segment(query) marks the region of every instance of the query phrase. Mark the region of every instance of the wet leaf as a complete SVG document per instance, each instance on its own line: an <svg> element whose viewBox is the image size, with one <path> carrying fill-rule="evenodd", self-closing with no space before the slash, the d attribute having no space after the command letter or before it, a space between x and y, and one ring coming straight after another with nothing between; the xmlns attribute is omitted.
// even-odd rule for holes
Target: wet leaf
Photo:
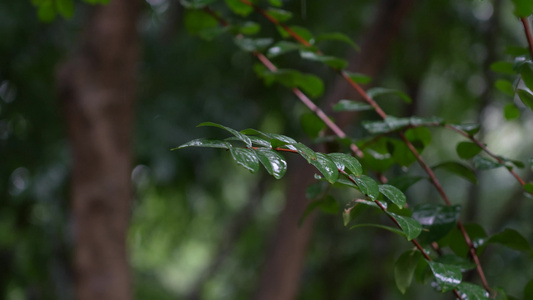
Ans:
<svg viewBox="0 0 533 300"><path fill-rule="evenodd" d="M528 241L517 231L513 229L508 228L503 231L493 235L486 241L484 245L491 244L500 244L514 250L532 254L532 249Z"/></svg>
<svg viewBox="0 0 533 300"><path fill-rule="evenodd" d="M448 265L432 261L428 261L428 263L437 283L442 290L443 293L452 290L460 284L462 279L461 269L458 266Z"/></svg>
<svg viewBox="0 0 533 300"><path fill-rule="evenodd" d="M283 177L287 169L287 164L284 158L278 153L272 150L265 148L256 148L256 154L259 160L268 172L269 174L273 176L277 179L279 179Z"/></svg>
<svg viewBox="0 0 533 300"><path fill-rule="evenodd" d="M316 53L312 51L301 50L300 55L303 59L325 63L327 65L335 69L344 69L347 65L348 64L346 60L332 56L328 56Z"/></svg>
<svg viewBox="0 0 533 300"><path fill-rule="evenodd" d="M311 149L305 145L301 143L296 143L291 145L291 146L295 147L300 155L306 159L308 163L311 163L311 161L316 161L317 159L316 153Z"/></svg>
<svg viewBox="0 0 533 300"><path fill-rule="evenodd" d="M233 129L216 123L210 122L205 122L200 124L196 127L210 126L213 127L217 127L225 130L231 133L238 139L245 143L247 147L252 147L252 142L250 138L240 132Z"/></svg>
<svg viewBox="0 0 533 300"><path fill-rule="evenodd" d="M419 222L414 219L410 217L404 216L389 212L386 213L388 214L395 218L397 222L398 222L408 241L414 239L419 236L422 230L422 227Z"/></svg>
<svg viewBox="0 0 533 300"><path fill-rule="evenodd" d="M293 42L285 41L280 41L278 42L268 49L267 53L267 57L272 58L279 56L292 51L300 49L302 47L298 44Z"/></svg>
<svg viewBox="0 0 533 300"><path fill-rule="evenodd" d="M238 164L244 167L253 173L257 172L259 169L259 160L256 154L253 150L243 148L231 147L230 146L230 151L233 158Z"/></svg>
<svg viewBox="0 0 533 300"><path fill-rule="evenodd" d="M355 181L361 192L370 198L370 199L375 200L378 198L380 192L379 191L379 187L375 180L370 177L365 175L361 175L360 177L355 177Z"/></svg>
<svg viewBox="0 0 533 300"><path fill-rule="evenodd" d="M385 95L394 95L401 98L403 100L407 103L411 103L412 101L410 97L408 95L401 91L393 89L377 87L367 90L367 92L368 96L372 98L379 97Z"/></svg>
<svg viewBox="0 0 533 300"><path fill-rule="evenodd" d="M458 266L461 270L463 272L476 268L476 264L469 260L469 259L452 254L446 254L448 255L439 256L439 257L435 259L435 261L443 264L450 265Z"/></svg>
<svg viewBox="0 0 533 300"><path fill-rule="evenodd" d="M517 92L521 101L527 106L531 109L533 110L533 94L531 94L531 92L521 89L518 89Z"/></svg>
<svg viewBox="0 0 533 300"><path fill-rule="evenodd" d="M333 183L337 181L338 177L338 170L336 165L329 157L322 153L315 153L316 159L307 160L311 163L311 164L317 168L324 176L328 182Z"/></svg>
<svg viewBox="0 0 533 300"><path fill-rule="evenodd" d="M504 165L490 159L478 155L473 158L474 167L477 169L482 170L487 170L496 168L500 167Z"/></svg>
<svg viewBox="0 0 533 300"><path fill-rule="evenodd" d="M425 230L420 235L418 239L420 243L427 244L439 240L445 236L457 225L457 221L460 215L460 205L450 206L426 203L417 205L413 209L412 217L420 223Z"/></svg>
<svg viewBox="0 0 533 300"><path fill-rule="evenodd" d="M367 84L371 82L372 78L369 76L359 73L344 71L349 77L350 79L356 83L361 84Z"/></svg>
<svg viewBox="0 0 533 300"><path fill-rule="evenodd" d="M380 193L384 195L386 197L394 204L400 209L404 207L406 202L406 197L404 193L400 190L394 186L386 184L381 184L383 185L379 185L379 189Z"/></svg>
<svg viewBox="0 0 533 300"><path fill-rule="evenodd" d="M228 149L228 148L224 141L220 140L213 139L199 138L201 139L196 139L183 144L175 148L174 148L170 150L175 150L184 148L189 147L202 147L219 148Z"/></svg>
<svg viewBox="0 0 533 300"><path fill-rule="evenodd" d="M317 42L325 40L329 40L340 41L348 44L354 48L355 50L360 51L360 49L358 45L354 42L349 37L344 34L335 32L336 33L329 33L317 35L315 39L316 41Z"/></svg>
<svg viewBox="0 0 533 300"><path fill-rule="evenodd" d="M343 170L356 176L358 176L362 175L363 171L362 167L358 160L354 157L348 154L342 153L331 153L327 155L332 159L332 161L336 164L337 168Z"/></svg>
<svg viewBox="0 0 533 300"><path fill-rule="evenodd" d="M512 83L506 80L500 79L495 82L495 87L500 91L510 96L514 96L515 91Z"/></svg>
<svg viewBox="0 0 533 300"><path fill-rule="evenodd" d="M489 293L483 289L483 287L470 283L466 282L462 282L457 286L457 290L463 300L488 300L489 298Z"/></svg>

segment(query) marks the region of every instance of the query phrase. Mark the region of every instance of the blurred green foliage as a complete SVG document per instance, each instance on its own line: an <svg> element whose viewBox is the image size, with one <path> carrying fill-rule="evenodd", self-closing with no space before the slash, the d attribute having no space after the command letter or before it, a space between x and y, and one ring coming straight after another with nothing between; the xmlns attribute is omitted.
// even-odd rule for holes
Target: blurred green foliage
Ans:
<svg viewBox="0 0 533 300"><path fill-rule="evenodd" d="M132 176L136 191L133 202L129 247L137 299L184 299L197 289L201 299L249 299L256 287L270 233L284 202L286 183L261 176L253 176L229 160L223 151L212 150L171 152L171 148L199 136L220 136L220 131L208 128L193 129L199 122L212 121L240 129L251 128L304 138L299 118L309 112L281 85L266 86L254 73L254 56L237 48L229 35L213 35L208 42L192 36L183 28L189 18L176 0L148 0L138 25L143 43L143 56L139 64L135 160ZM72 242L68 192L70 157L64 122L55 91L54 75L58 66L76 47L84 20L91 7L80 2L64 0L18 1L0 0L0 198L0 299L71 299L74 280L70 265ZM514 99L491 86L497 75L489 71L491 63L510 60L526 44L514 14L513 2L528 6L526 1L483 1L455 0L416 2L403 24L384 70L371 82L377 85L406 91L415 104L408 106L400 101L380 101L386 111L403 118L411 108L421 117L437 116L455 122L481 122L485 141L493 152L524 161L532 155L531 112L523 108L502 110ZM299 299L412 299L443 298L428 286L415 283L403 296L394 285L393 263L410 247L402 239L380 229L362 228L349 231L344 228L340 216L322 214L318 219L303 272ZM530 199L523 200L522 191L503 168L476 173L479 182L477 186L444 172L438 174L454 204L462 204L464 213L492 234L506 227L517 229L531 243L533 239L533 228L529 214L533 209ZM358 42L370 26L378 7L376 1L354 1L348 6L343 1L316 1L304 7L302 1L269 1L279 3L292 13L291 24L298 24L316 34L341 32ZM506 288L507 294L522 297L525 285L533 276L530 259L516 251L490 244L482 258L490 284ZM461 137L441 129L431 129L433 138L423 157L433 165L470 156L472 148L455 151ZM334 74L320 65L300 59L295 53L276 58L277 65L310 73L324 80L325 95L333 88ZM407 190L408 202L413 206L420 203L439 203L437 193L423 179ZM356 51L349 45L325 40L320 46L324 53L345 58ZM247 19L261 25L258 37L278 36L277 29L251 13ZM370 213L360 216L363 221L386 223L383 215ZM365 134L359 121L348 128L352 136L362 138ZM335 188L332 192L336 199L351 199L349 194ZM242 229L231 231L237 216L242 222ZM218 259L219 263L215 273L205 269ZM409 170L416 175L425 176L415 165ZM503 74L501 80L513 81L515 76ZM363 112L365 119L375 118L371 112ZM500 90L509 90L509 85L502 81ZM214 3L216 8L227 9L224 3ZM393 170L400 175L407 166ZM495 16L500 20L496 25L491 25ZM235 14L235 22L245 21ZM37 17L51 22L42 24ZM54 18L57 14L70 19ZM317 97L318 104L326 97Z"/></svg>

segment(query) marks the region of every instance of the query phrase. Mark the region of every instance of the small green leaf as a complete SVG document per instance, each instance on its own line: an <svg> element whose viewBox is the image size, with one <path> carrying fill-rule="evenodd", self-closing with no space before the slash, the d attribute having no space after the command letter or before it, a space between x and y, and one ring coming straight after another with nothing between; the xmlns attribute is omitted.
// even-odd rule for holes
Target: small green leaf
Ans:
<svg viewBox="0 0 533 300"><path fill-rule="evenodd" d="M476 268L476 264L469 260L469 259L452 254L446 254L435 259L435 261L443 264L450 265L458 266L461 270L463 272Z"/></svg>
<svg viewBox="0 0 533 300"><path fill-rule="evenodd" d="M234 160L239 164L247 169L251 172L254 173L258 171L259 169L259 160L256 154L253 150L242 148L233 147L229 147L230 149L231 154Z"/></svg>
<svg viewBox="0 0 533 300"><path fill-rule="evenodd" d="M248 136L252 142L253 145L258 145L264 147L270 148L271 146L271 145L270 141L268 141L262 138L260 138L256 136Z"/></svg>
<svg viewBox="0 0 533 300"><path fill-rule="evenodd" d="M457 286L457 290L459 294L460 294L462 299L467 300L488 300L489 298L489 293L482 287L481 286L466 282L462 282Z"/></svg>
<svg viewBox="0 0 533 300"><path fill-rule="evenodd" d="M516 17L523 18L527 17L532 13L533 9L533 2L528 0L513 0L511 1L515 4L515 8L514 13Z"/></svg>
<svg viewBox="0 0 533 300"><path fill-rule="evenodd" d="M311 161L315 161L317 160L317 156L315 152L311 149L305 145L301 143L296 143L291 145L292 146L297 149L298 153L307 160L308 163L311 163Z"/></svg>
<svg viewBox="0 0 533 300"><path fill-rule="evenodd" d="M360 49L358 45L352 41L349 37L344 34L335 32L336 33L329 33L317 35L315 39L316 41L317 42L325 40L331 40L344 42L348 44L353 47L356 51L360 51Z"/></svg>
<svg viewBox="0 0 533 300"><path fill-rule="evenodd" d="M276 57L289 52L300 49L302 47L298 44L293 42L285 41L279 41L267 50L267 57L272 58Z"/></svg>
<svg viewBox="0 0 533 300"><path fill-rule="evenodd" d="M462 276L460 268L458 266L448 265L432 261L426 261L429 265L431 270L435 277L437 283L442 290L443 293L452 290L460 284L462 280Z"/></svg>
<svg viewBox="0 0 533 300"><path fill-rule="evenodd" d="M56 7L58 12L65 18L67 18L67 19L72 17L74 13L74 4L72 0L56 0Z"/></svg>
<svg viewBox="0 0 533 300"><path fill-rule="evenodd" d="M518 89L517 92L521 101L527 106L531 109L533 110L533 94L531 94L531 92L521 89Z"/></svg>
<svg viewBox="0 0 533 300"><path fill-rule="evenodd" d="M238 28L239 33L246 35L252 35L257 34L260 30L261 26L257 23L249 21L247 21Z"/></svg>
<svg viewBox="0 0 533 300"><path fill-rule="evenodd" d="M346 71L343 72L346 73L350 79L356 83L362 84L366 84L370 83L372 79L371 77L360 73L357 73Z"/></svg>
<svg viewBox="0 0 533 300"><path fill-rule="evenodd" d="M435 166L431 168L435 170L438 169L443 169L447 171L462 177L467 180L475 184L477 184L477 179L474 171L471 169L461 164L454 162L446 162Z"/></svg>
<svg viewBox="0 0 533 300"><path fill-rule="evenodd" d="M272 43L273 39L269 38L256 38L240 37L236 37L234 41L243 51L250 52L261 51L267 47Z"/></svg>
<svg viewBox="0 0 533 300"><path fill-rule="evenodd" d="M451 126L459 130L461 130L467 133L471 136L475 135L479 130L480 129L480 125L478 124L448 124Z"/></svg>
<svg viewBox="0 0 533 300"><path fill-rule="evenodd" d="M298 79L297 86L301 88L304 92L308 93L312 97L318 97L322 95L324 91L324 84L322 80L318 77L314 75L308 74L302 74Z"/></svg>
<svg viewBox="0 0 533 300"><path fill-rule="evenodd" d="M239 0L225 0L226 3L229 8L236 14L242 16L246 16L250 14L253 10L252 6L246 4Z"/></svg>
<svg viewBox="0 0 533 300"><path fill-rule="evenodd" d="M526 285L524 289L524 298L522 299L533 299L533 279L526 284Z"/></svg>
<svg viewBox="0 0 533 300"><path fill-rule="evenodd" d="M516 74L516 73L513 68L513 63L509 62L500 61L492 64L491 63L490 69L495 72L503 74L513 75Z"/></svg>
<svg viewBox="0 0 533 300"><path fill-rule="evenodd" d="M200 138L201 139L196 139L183 144L175 148L171 149L171 150L175 150L184 148L189 147L202 147L219 148L228 149L228 148L225 142L220 140Z"/></svg>
<svg viewBox="0 0 533 300"><path fill-rule="evenodd" d="M394 274L396 285L399 290L402 294L405 294L406 290L410 287L416 267L418 263L422 258L422 256L420 252L416 250L410 250L403 253L396 261L394 267Z"/></svg>
<svg viewBox="0 0 533 300"><path fill-rule="evenodd" d="M300 124L303 130L309 137L314 138L318 137L320 132L324 129L326 128L326 126L322 120L313 113L304 113L300 118Z"/></svg>
<svg viewBox="0 0 533 300"><path fill-rule="evenodd" d="M346 60L339 58L331 56L328 56L316 53L312 51L305 50L301 50L300 52L300 56L304 59L312 61L322 62L335 69L344 69L347 65L348 64Z"/></svg>
<svg viewBox="0 0 533 300"><path fill-rule="evenodd" d="M533 70L531 69L532 65L530 61L529 63L524 64L520 69L520 73L523 81L524 83L528 88L528 89L533 90Z"/></svg>
<svg viewBox="0 0 533 300"><path fill-rule="evenodd" d="M418 117L404 118L398 118L393 116L389 116L383 121L364 121L363 126L371 133L375 134L379 134L391 132L404 128L411 125L414 126L436 126L442 124L442 119L437 117L423 118Z"/></svg>
<svg viewBox="0 0 533 300"><path fill-rule="evenodd" d="M518 109L514 103L509 103L505 105L504 110L504 116L506 120L510 121L516 119L520 116L520 110Z"/></svg>
<svg viewBox="0 0 533 300"><path fill-rule="evenodd" d="M275 7L282 7L283 3L282 0L268 0L268 1L270 4L271 5Z"/></svg>
<svg viewBox="0 0 533 300"><path fill-rule="evenodd" d="M370 177L365 175L361 175L360 177L355 177L355 181L361 192L370 198L370 199L375 200L378 198L379 194L380 193L378 184Z"/></svg>
<svg viewBox="0 0 533 300"><path fill-rule="evenodd" d="M250 138L240 132L233 129L216 123L210 122L204 122L200 124L196 127L208 126L217 127L225 130L231 133L238 139L245 143L247 147L252 147L252 142Z"/></svg>
<svg viewBox="0 0 533 300"><path fill-rule="evenodd" d="M40 3L37 10L38 18L43 22L51 22L55 19L56 15L56 9L52 0L48 0Z"/></svg>
<svg viewBox="0 0 533 300"><path fill-rule="evenodd" d="M316 159L307 160L311 163L311 164L317 168L324 176L328 182L332 183L332 184L337 181L338 177L338 170L336 164L329 158L324 154L322 153L315 153Z"/></svg>
<svg viewBox="0 0 533 300"><path fill-rule="evenodd" d="M505 54L508 54L515 57L529 55L529 49L528 47L518 46L506 46L505 49Z"/></svg>
<svg viewBox="0 0 533 300"><path fill-rule="evenodd" d="M398 234L404 237L405 237L405 233L402 231L395 228L379 224L358 224L350 227L350 230L357 228L364 227L373 227L382 229L387 230L394 233Z"/></svg>
<svg viewBox="0 0 533 300"><path fill-rule="evenodd" d="M379 189L380 193L384 195L386 197L394 204L399 208L402 209L405 205L406 201L406 197L404 193L400 190L394 186L386 184L382 184L384 185L379 185Z"/></svg>
<svg viewBox="0 0 533 300"><path fill-rule="evenodd" d="M450 233L440 240L438 242L439 246L444 247L449 246L456 255L466 258L469 253L469 248L465 241L461 231L456 227L451 230ZM473 223L471 224L464 224L464 228L470 237L474 247L478 248L482 246L487 236L483 227L478 224Z"/></svg>
<svg viewBox="0 0 533 300"><path fill-rule="evenodd" d="M533 193L533 183L528 183L524 185L523 188L526 192Z"/></svg>
<svg viewBox="0 0 533 300"><path fill-rule="evenodd" d="M413 208L412 217L420 223L425 230L420 235L418 239L420 243L427 244L439 240L448 234L457 224L460 214L460 206L458 205L450 206L426 203L424 204L419 204Z"/></svg>
<svg viewBox="0 0 533 300"><path fill-rule="evenodd" d="M218 22L215 18L204 11L200 10L186 10L184 18L184 24L187 31L192 35L201 35L205 30L209 30L218 27Z"/></svg>
<svg viewBox="0 0 533 300"><path fill-rule="evenodd" d="M517 231L513 229L508 228L503 231L493 235L486 241L484 245L497 243L507 247L511 249L527 253L532 253L532 249L528 241Z"/></svg>
<svg viewBox="0 0 533 300"><path fill-rule="evenodd" d="M346 171L345 168L348 170L347 173L350 173L356 176L358 176L362 175L363 171L363 169L359 161L354 157L348 154L342 153L329 153L328 155L333 161L336 164L337 168Z"/></svg>
<svg viewBox="0 0 533 300"><path fill-rule="evenodd" d="M490 159L478 155L473 158L474 168L475 168L479 170L487 170L496 168L500 167L504 165Z"/></svg>
<svg viewBox="0 0 533 300"><path fill-rule="evenodd" d="M414 239L419 236L422 230L422 227L419 222L414 219L410 217L400 215L392 213L387 211L387 215L388 214L396 219L405 235L408 241Z"/></svg>
<svg viewBox="0 0 533 300"><path fill-rule="evenodd" d="M514 96L514 88L511 82L501 79L495 82L495 87L502 92L510 96Z"/></svg>
<svg viewBox="0 0 533 300"><path fill-rule="evenodd" d="M473 157L483 150L483 149L476 144L471 142L459 142L461 143L457 144L456 150L460 158L465 159L469 159Z"/></svg>
<svg viewBox="0 0 533 300"><path fill-rule="evenodd" d="M414 127L416 128L411 128L405 131L405 137L411 142L415 142L420 141L424 147L429 145L430 144L432 139L432 135L429 129L425 127ZM423 149L416 149L421 152Z"/></svg>
<svg viewBox="0 0 533 300"><path fill-rule="evenodd" d="M368 90L367 91L368 96L372 98L373 98L385 95L395 95L399 97L407 103L411 103L412 101L410 97L408 95L401 91L393 89L377 87L376 88L372 88Z"/></svg>
<svg viewBox="0 0 533 300"><path fill-rule="evenodd" d="M360 111L371 110L374 108L370 105L365 103L342 99L337 103L333 106L333 110L336 111Z"/></svg>
<svg viewBox="0 0 533 300"><path fill-rule="evenodd" d="M269 174L273 176L277 179L279 179L283 177L287 169L287 164L284 158L278 153L272 150L265 148L256 148L256 154L259 160L268 172Z"/></svg>
<svg viewBox="0 0 533 300"><path fill-rule="evenodd" d="M293 15L290 11L285 10L277 8L269 8L267 11L268 15L269 15L276 20L281 23L285 22L291 19Z"/></svg>

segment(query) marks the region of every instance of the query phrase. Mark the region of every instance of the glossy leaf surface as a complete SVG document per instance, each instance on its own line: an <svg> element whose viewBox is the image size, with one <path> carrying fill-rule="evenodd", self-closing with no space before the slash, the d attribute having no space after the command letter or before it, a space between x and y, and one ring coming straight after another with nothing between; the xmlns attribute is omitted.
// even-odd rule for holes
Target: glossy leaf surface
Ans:
<svg viewBox="0 0 533 300"><path fill-rule="evenodd" d="M242 166L249 170L250 172L254 173L258 171L259 169L259 160L256 154L253 150L242 148L230 147L230 151L232 156L237 163Z"/></svg>
<svg viewBox="0 0 533 300"><path fill-rule="evenodd" d="M403 253L396 261L394 267L394 276L397 287L402 294L405 294L406 290L410 287L414 274L416 268L418 263L422 258L422 256L420 252L416 250L410 250Z"/></svg>
<svg viewBox="0 0 533 300"><path fill-rule="evenodd" d="M211 122L210 122L204 122L200 124L196 127L208 126L217 127L225 130L231 133L237 138L246 144L246 146L251 147L252 147L252 142L250 138L244 134L231 128L215 123Z"/></svg>
<svg viewBox="0 0 533 300"><path fill-rule="evenodd" d="M446 162L435 166L431 168L435 170L438 169L443 169L447 171L457 175L475 184L477 184L477 179L475 174L473 170L461 164L454 162Z"/></svg>
<svg viewBox="0 0 533 300"><path fill-rule="evenodd" d="M196 139L183 144L177 147L172 149L173 150L180 149L188 147L202 147L219 148L228 149L226 143L225 145L224 141L213 139L199 138L201 139Z"/></svg>
<svg viewBox="0 0 533 300"><path fill-rule="evenodd" d="M463 300L488 300L489 298L489 293L482 288L481 286L466 282L463 282L457 286L457 289Z"/></svg>
<svg viewBox="0 0 533 300"><path fill-rule="evenodd" d="M355 177L355 181L361 192L373 200L376 200L379 195L379 187L375 180L370 177L365 175L361 175L360 177Z"/></svg>
<svg viewBox="0 0 533 300"><path fill-rule="evenodd" d="M422 231L422 227L419 222L414 219L410 217L400 215L389 212L386 212L390 215L394 217L399 224L406 237L409 241L418 237Z"/></svg>
<svg viewBox="0 0 533 300"><path fill-rule="evenodd" d="M326 155L322 153L315 153L315 155L316 159L307 160L311 163L311 164L317 168L324 176L328 182L333 183L337 180L339 175L337 167L335 163Z"/></svg>
<svg viewBox="0 0 533 300"><path fill-rule="evenodd" d="M386 184L381 184L383 185L379 185L379 189L380 193L384 195L386 197L394 204L400 209L404 207L406 202L406 197L404 193L400 190L394 186Z"/></svg>
<svg viewBox="0 0 533 300"><path fill-rule="evenodd" d="M457 225L457 221L460 215L460 205L451 206L426 203L417 205L413 209L412 217L418 221L423 226L424 230L418 238L421 243L428 244L432 242L437 241L445 236Z"/></svg>
<svg viewBox="0 0 533 300"><path fill-rule="evenodd" d="M328 155L332 161L336 164L337 168L345 171L356 176L358 176L362 175L363 170L361 165L359 161L354 157L351 155L343 153L329 153Z"/></svg>
<svg viewBox="0 0 533 300"><path fill-rule="evenodd" d="M342 99L337 103L333 106L333 110L336 111L362 111L371 110L374 108L370 105L365 103Z"/></svg>
<svg viewBox="0 0 533 300"><path fill-rule="evenodd" d="M428 261L428 263L437 283L443 292L446 292L452 290L460 284L462 280L462 276L460 268L458 266L448 265L432 261Z"/></svg>
<svg viewBox="0 0 533 300"><path fill-rule="evenodd" d="M256 148L256 154L259 160L268 172L271 175L278 179L282 178L286 172L287 168L287 164L285 160L278 152L265 148Z"/></svg>

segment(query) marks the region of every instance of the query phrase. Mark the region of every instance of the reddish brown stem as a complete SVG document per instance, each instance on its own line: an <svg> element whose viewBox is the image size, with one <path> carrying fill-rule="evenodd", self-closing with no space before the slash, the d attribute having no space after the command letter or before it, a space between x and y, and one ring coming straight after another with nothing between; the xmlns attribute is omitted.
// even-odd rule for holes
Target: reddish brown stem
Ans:
<svg viewBox="0 0 533 300"><path fill-rule="evenodd" d="M524 28L524 30L528 43L530 54L533 59L533 35L532 35L528 20L526 17L520 19L522 24Z"/></svg>

